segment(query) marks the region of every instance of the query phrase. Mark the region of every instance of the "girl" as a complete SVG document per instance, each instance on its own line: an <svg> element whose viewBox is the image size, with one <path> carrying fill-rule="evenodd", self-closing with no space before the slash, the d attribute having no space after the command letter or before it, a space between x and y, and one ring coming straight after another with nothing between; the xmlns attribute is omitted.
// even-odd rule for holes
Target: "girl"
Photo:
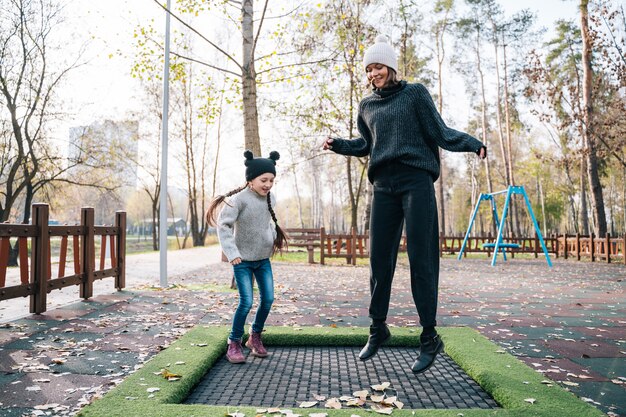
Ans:
<svg viewBox="0 0 626 417"><path fill-rule="evenodd" d="M360 101L357 125L361 137L353 140L327 138L322 149L331 149L336 153L361 157L369 155L368 179L373 185L373 194L370 225L370 280L371 298L368 315L372 320L368 342L359 355L363 361L374 356L380 346L390 338L390 331L386 324L391 288L403 226L406 227L408 259L410 264L411 290L422 327L418 357L412 367L413 372L420 373L428 369L433 363L437 354L443 349L443 343L435 330L438 295L439 262L438 243L438 218L433 183L439 176L439 147L456 152L475 152L481 158L486 158L486 147L474 137L447 127L438 112L427 89L421 84L411 84L397 79L397 56L384 36L377 36L375 44L365 51L363 65L373 93Z"/></svg>
<svg viewBox="0 0 626 417"><path fill-rule="evenodd" d="M278 225L273 208L275 201L270 195L276 173L275 166L280 156L276 151L271 152L269 158L254 158L251 151L244 151L246 184L224 195L216 197L210 204L206 215L208 224L217 226L218 237L224 254L232 265L239 294L239 303L234 315L231 332L228 339L227 358L231 363L245 363L246 359L243 354L242 341L246 319L253 303L253 275L256 279L260 294L260 300L246 345L250 349L253 356L266 357L268 353L261 340L261 335L274 299L273 276L269 258L276 250L280 250L287 245L286 236ZM222 209L216 223L215 218L216 210L227 198L233 196Z"/></svg>

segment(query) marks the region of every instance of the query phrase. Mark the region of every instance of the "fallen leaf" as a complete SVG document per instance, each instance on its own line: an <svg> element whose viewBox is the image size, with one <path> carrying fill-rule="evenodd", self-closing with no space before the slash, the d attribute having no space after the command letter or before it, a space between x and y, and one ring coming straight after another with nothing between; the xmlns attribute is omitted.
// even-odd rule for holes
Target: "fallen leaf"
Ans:
<svg viewBox="0 0 626 417"><path fill-rule="evenodd" d="M530 404L534 404L536 401L536 399L532 398L527 398L525 399L524 400L524 401L530 403Z"/></svg>
<svg viewBox="0 0 626 417"><path fill-rule="evenodd" d="M393 408L389 407L385 407L378 404L373 404L371 408L375 412L380 414L391 415L393 411Z"/></svg>
<svg viewBox="0 0 626 417"><path fill-rule="evenodd" d="M352 394L354 395L352 396L357 397L363 400L366 400L369 393L368 390L360 390L362 391L357 391Z"/></svg>
<svg viewBox="0 0 626 417"><path fill-rule="evenodd" d="M340 402L337 398L330 398L327 402L326 400L325 407L328 408L337 409L341 409L342 407L341 403Z"/></svg>
<svg viewBox="0 0 626 417"><path fill-rule="evenodd" d="M393 405L393 404L397 399L396 395L391 397L388 397L384 399L383 398L382 404L387 405Z"/></svg>
<svg viewBox="0 0 626 417"><path fill-rule="evenodd" d="M170 380L177 380L183 377L181 376L183 375L176 374L171 372L167 369L163 369L161 373L159 374L164 378Z"/></svg>
<svg viewBox="0 0 626 417"><path fill-rule="evenodd" d="M381 384L374 385L370 386L376 391L383 391L389 387L390 387L391 384L388 382L384 382Z"/></svg>
<svg viewBox="0 0 626 417"><path fill-rule="evenodd" d="M382 395L371 395L370 400L376 403L381 403L384 399L384 394Z"/></svg>
<svg viewBox="0 0 626 417"><path fill-rule="evenodd" d="M358 398L354 398L352 399L351 399L346 402L346 406L351 407L360 407L364 405L366 401L364 400L366 399Z"/></svg>
<svg viewBox="0 0 626 417"><path fill-rule="evenodd" d="M152 388L147 388L146 392L147 391L149 393L153 393L161 390L159 389L161 388L154 387L150 387Z"/></svg>
<svg viewBox="0 0 626 417"><path fill-rule="evenodd" d="M300 403L299 407L302 408L310 408L314 406L319 402L317 401L307 401Z"/></svg>

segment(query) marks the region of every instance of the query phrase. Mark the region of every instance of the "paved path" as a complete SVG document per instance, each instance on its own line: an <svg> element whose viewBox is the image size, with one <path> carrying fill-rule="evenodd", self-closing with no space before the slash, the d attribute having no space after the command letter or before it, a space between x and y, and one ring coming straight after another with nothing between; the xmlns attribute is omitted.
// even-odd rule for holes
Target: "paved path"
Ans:
<svg viewBox="0 0 626 417"><path fill-rule="evenodd" d="M71 415L80 407L101 395L122 380L130 372L196 324L229 324L236 302L236 293L228 289L231 277L230 265L216 261L220 250L213 248L171 253L170 258L172 288L164 291L151 288L158 280L158 254L147 254L136 268L146 268L137 281L128 280L129 290L99 295L86 302L77 302L54 309L41 316L30 316L0 325L0 410L2 416L36 415L32 411L54 415ZM468 259L461 261L444 259L441 270L439 322L441 326L466 325L475 328L532 367L612 416L626 416L626 303L625 291L626 266L556 260L552 270L539 260L514 260L491 267L488 259ZM305 265L274 262L276 290L275 304L268 320L268 325L315 326L367 326L368 270L364 267ZM407 265L399 265L394 283L389 321L392 326L416 326L418 320L410 296Z"/></svg>
<svg viewBox="0 0 626 417"><path fill-rule="evenodd" d="M220 262L221 252L218 245L205 248L196 248L179 251L172 251L168 252L167 268L168 276L178 279L188 273L202 269L206 269L211 265ZM127 255L126 280L127 290L143 286L160 286L160 269L159 260L161 255L157 252ZM29 305L28 298L20 298L16 299L0 301L0 323L28 316L29 312ZM50 292L47 299L47 311L78 301L79 299L79 286L72 286ZM94 296L112 294L117 293L110 279L94 281ZM7 285L19 282L19 269L11 268L7 275Z"/></svg>

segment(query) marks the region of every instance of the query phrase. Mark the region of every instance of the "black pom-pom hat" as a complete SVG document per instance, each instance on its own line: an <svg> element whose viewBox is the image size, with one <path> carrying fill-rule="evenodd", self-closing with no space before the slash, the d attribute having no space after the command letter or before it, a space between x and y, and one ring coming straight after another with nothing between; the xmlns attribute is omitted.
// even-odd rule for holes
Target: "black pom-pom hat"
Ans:
<svg viewBox="0 0 626 417"><path fill-rule="evenodd" d="M269 157L270 158L254 157L252 152L249 149L244 152L246 171L245 170L246 181L250 181L257 177L266 173L271 173L276 176L276 162L280 157L279 153L275 151L270 152Z"/></svg>

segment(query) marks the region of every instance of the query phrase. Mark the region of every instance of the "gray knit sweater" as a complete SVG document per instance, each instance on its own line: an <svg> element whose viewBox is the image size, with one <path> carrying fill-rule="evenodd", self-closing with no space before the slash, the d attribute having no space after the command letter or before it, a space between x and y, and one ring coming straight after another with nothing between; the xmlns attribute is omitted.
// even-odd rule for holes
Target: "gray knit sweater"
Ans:
<svg viewBox="0 0 626 417"><path fill-rule="evenodd" d="M378 168L391 163L399 163L428 171L435 181L439 176L440 168L438 147L455 152L478 152L484 144L468 134L447 127L436 108L428 90L421 83L409 84L402 80L402 87L396 92L389 95L375 92L363 99L360 104L357 125L361 137L353 140L333 139L332 148L334 152L345 155L358 156L370 155L368 178L372 182Z"/></svg>
<svg viewBox="0 0 626 417"><path fill-rule="evenodd" d="M269 211L266 197L261 196L248 187L232 197L224 205L218 217L217 226L218 237L223 251L229 261L239 258L245 261L255 261L269 258L273 251L273 243L276 236L276 230ZM272 193L271 194L272 208L276 204Z"/></svg>

